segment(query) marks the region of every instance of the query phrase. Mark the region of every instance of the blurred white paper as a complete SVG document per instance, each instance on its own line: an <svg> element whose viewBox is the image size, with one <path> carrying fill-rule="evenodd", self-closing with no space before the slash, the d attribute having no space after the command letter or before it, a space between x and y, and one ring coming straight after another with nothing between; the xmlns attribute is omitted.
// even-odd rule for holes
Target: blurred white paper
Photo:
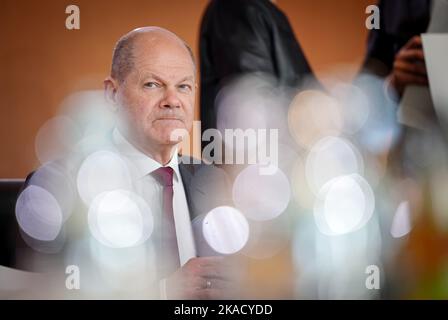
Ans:
<svg viewBox="0 0 448 320"><path fill-rule="evenodd" d="M435 40L439 35L444 37L444 34L433 34L436 33L444 33L448 32L448 0L433 0L432 5L430 22L427 30L428 34L422 35L423 41L423 47L425 58L425 62L428 70L429 84L431 91L425 86L410 86L406 87L402 98L398 112L398 120L403 124L423 130L427 129L431 129L433 120L434 108L436 108L438 117L442 117L437 108L441 105L435 106L435 91L438 94L444 93L443 90L439 92L439 88L444 84L448 83L447 72L447 60L440 58L444 55L447 56L447 47L440 43L436 44L440 40ZM425 40L429 37L434 40ZM430 68L435 71L429 72ZM444 42L441 37L440 42ZM440 100L440 95L436 97ZM445 77L443 82L443 75Z"/></svg>
<svg viewBox="0 0 448 320"><path fill-rule="evenodd" d="M423 34L422 39L425 58L430 87L431 96L436 113L441 123L445 124L448 120L448 34Z"/></svg>
<svg viewBox="0 0 448 320"><path fill-rule="evenodd" d="M431 96L427 86L408 85L405 90L402 98L400 102L400 106L398 112L398 118L399 122L408 126L423 130L428 129L431 125L433 121L433 106Z"/></svg>

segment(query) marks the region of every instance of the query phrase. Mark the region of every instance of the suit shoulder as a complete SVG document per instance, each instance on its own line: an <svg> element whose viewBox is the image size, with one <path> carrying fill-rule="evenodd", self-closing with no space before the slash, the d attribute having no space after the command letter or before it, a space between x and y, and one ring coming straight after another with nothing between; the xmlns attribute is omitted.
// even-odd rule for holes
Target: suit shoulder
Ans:
<svg viewBox="0 0 448 320"><path fill-rule="evenodd" d="M215 167L211 164L208 164L202 160L188 155L181 155L183 156L179 156L179 167L181 167L181 169L187 170L189 173L194 174L203 168L210 167Z"/></svg>

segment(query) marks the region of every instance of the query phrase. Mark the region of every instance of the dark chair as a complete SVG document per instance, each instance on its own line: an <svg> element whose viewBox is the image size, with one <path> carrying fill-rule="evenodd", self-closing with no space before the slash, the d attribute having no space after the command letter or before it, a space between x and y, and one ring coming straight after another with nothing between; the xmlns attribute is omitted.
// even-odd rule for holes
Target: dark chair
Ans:
<svg viewBox="0 0 448 320"><path fill-rule="evenodd" d="M19 239L19 233L15 215L15 206L17 198L23 186L25 179L0 179L0 265L11 267L14 267L16 262L16 254L15 256L17 242Z"/></svg>

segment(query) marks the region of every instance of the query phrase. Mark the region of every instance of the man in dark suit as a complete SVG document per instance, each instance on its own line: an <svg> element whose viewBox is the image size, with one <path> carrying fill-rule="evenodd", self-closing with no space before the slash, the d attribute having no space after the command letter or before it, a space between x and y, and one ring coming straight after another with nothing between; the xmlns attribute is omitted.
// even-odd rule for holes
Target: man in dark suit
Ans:
<svg viewBox="0 0 448 320"><path fill-rule="evenodd" d="M397 0L387 1L379 0L378 4L380 15L380 28L371 30L368 37L367 51L362 70L384 79L384 92L378 92L382 106L374 106L379 108L392 105L398 106L404 95L407 87L416 86L423 88L428 88L428 80L422 43L421 34L427 32L430 25L435 2L431 0ZM400 172L410 170L402 164L409 162L403 160L406 141L421 141L422 128L431 132L438 127L438 123L434 108L420 102L407 101L406 105L397 110L396 121L400 120L400 134L391 151L391 168ZM406 114L412 114L411 118Z"/></svg>
<svg viewBox="0 0 448 320"><path fill-rule="evenodd" d="M220 90L233 80L248 74L256 74L274 79L276 87L297 89L312 72L305 56L295 36L286 16L270 0L211 0L203 17L200 30L201 95L201 126L202 132L210 128L217 129L217 108L215 100ZM287 112L285 107L283 114Z"/></svg>
<svg viewBox="0 0 448 320"><path fill-rule="evenodd" d="M114 51L110 76L104 81L106 96L117 115L117 123L110 137L110 142L103 145L99 151L81 159L72 158L71 162L56 162L43 167L28 177L24 190L19 198L16 214L23 233L30 243L42 245L47 249L54 243L56 248L64 228L59 228L62 222L71 229L73 225L82 225L80 234L85 234L86 222L96 240L110 247L117 248L141 244L149 238L156 239L157 273L162 297L193 299L222 298L227 296L229 285L232 281L226 274L223 257L199 257L203 254L196 249L197 239L193 234L192 219L206 213L213 208L231 203L226 177L220 169L200 164L190 164L190 159L178 156L177 147L181 139L176 135L177 131L189 131L192 127L196 84L194 56L186 43L170 31L156 27L147 27L133 30L118 41ZM108 228L107 223L100 227L101 214L97 212L107 207L113 211L118 205L124 213L130 208L151 208L154 219L154 233L143 228L152 224L152 220L142 214L143 226L140 233L123 236L127 226L117 226L120 234L104 232ZM45 206L45 220L35 214L39 204L45 203L44 198L48 199ZM40 201L30 204L36 194L40 196ZM80 208L83 214L74 215L75 207ZM73 195L74 201L67 201L68 195ZM57 214L51 214L55 206ZM71 237L77 231L70 230ZM114 215L108 214L109 219L113 219ZM145 203L140 203L138 199L144 199ZM109 201L103 202L105 196Z"/></svg>
<svg viewBox="0 0 448 320"><path fill-rule="evenodd" d="M391 1L379 1L378 5L380 12L380 28L371 30L369 34L367 52L364 66L366 70L382 77L388 77L392 86L400 96L402 94L405 87L412 84L421 85L428 85L428 81L424 61L424 56L420 34L426 32L430 21L431 9L432 0L414 0L408 1L395 0Z"/></svg>

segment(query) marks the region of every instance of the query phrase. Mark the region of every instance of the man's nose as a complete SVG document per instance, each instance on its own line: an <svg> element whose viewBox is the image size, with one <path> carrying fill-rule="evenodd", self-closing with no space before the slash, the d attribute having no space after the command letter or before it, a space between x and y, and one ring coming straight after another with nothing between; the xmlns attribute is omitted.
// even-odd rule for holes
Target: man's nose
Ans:
<svg viewBox="0 0 448 320"><path fill-rule="evenodd" d="M172 88L167 88L165 92L165 94L162 101L161 102L161 107L166 108L180 108L181 104L180 100L178 97L176 90Z"/></svg>

